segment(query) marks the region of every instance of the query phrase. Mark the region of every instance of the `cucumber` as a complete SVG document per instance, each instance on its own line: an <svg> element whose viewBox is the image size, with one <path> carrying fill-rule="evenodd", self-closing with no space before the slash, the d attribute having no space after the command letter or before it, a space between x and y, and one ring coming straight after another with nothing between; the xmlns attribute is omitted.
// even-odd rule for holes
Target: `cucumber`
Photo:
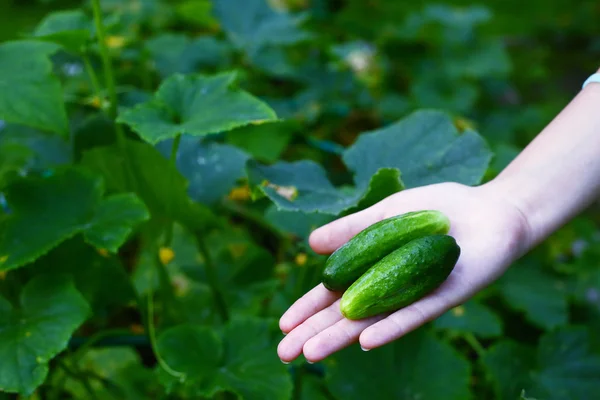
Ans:
<svg viewBox="0 0 600 400"><path fill-rule="evenodd" d="M445 281L453 269L460 255L460 248L453 237L446 235L433 235L414 240L388 255L373 266L350 286L343 295L340 304L340 311L348 319L356 320L399 309L414 302L434 290Z"/></svg>
<svg viewBox="0 0 600 400"><path fill-rule="evenodd" d="M328 259L322 274L322 282L327 289L334 291L342 291L346 289L367 270L375 263L390 253L412 240L423 236L439 234L447 234L450 228L450 222L444 214L435 210L426 210L422 211L411 212L386 219L374 224L360 232L333 253Z"/></svg>

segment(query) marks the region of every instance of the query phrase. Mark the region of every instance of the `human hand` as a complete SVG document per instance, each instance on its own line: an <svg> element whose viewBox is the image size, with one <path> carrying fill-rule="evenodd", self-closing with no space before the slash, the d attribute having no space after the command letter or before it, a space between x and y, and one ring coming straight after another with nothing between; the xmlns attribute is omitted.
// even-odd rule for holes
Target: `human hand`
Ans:
<svg viewBox="0 0 600 400"><path fill-rule="evenodd" d="M448 278L438 289L416 302L398 311L357 321L345 319L340 312L339 303L342 293L329 291L321 283L294 303L280 319L280 328L286 335L279 344L278 353L282 362L290 362L303 353L308 362L317 362L358 340L363 350L369 350L391 342L462 303L503 274L510 264L528 250L531 241L527 219L519 209L490 185L470 187L454 183L442 183L408 190L395 194L367 209L340 219L318 229L311 234L309 241L315 253L328 254L334 251L363 229L383 219L408 212L429 209L439 210L448 216L451 222L450 234L454 237L461 248L461 255L453 271Z"/></svg>

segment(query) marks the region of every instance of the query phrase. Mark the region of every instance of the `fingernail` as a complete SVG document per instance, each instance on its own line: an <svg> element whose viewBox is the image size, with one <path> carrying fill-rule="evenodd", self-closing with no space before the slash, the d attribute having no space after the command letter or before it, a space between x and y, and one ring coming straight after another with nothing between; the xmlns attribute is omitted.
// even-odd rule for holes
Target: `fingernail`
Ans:
<svg viewBox="0 0 600 400"><path fill-rule="evenodd" d="M282 331L282 335L285 336L287 335L287 333Z"/></svg>
<svg viewBox="0 0 600 400"><path fill-rule="evenodd" d="M315 363L308 360L306 360L308 364L313 364Z"/></svg>
<svg viewBox="0 0 600 400"><path fill-rule="evenodd" d="M362 351L367 352L371 350L372 349L367 349L361 346Z"/></svg>
<svg viewBox="0 0 600 400"><path fill-rule="evenodd" d="M290 363L288 360L287 362L283 360L280 360L282 363L288 365L286 364L290 364Z"/></svg>

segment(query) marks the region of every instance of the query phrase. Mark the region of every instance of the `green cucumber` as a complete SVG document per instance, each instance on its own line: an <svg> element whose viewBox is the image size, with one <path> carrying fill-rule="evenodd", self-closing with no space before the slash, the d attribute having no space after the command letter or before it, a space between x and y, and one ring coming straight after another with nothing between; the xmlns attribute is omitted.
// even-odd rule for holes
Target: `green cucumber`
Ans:
<svg viewBox="0 0 600 400"><path fill-rule="evenodd" d="M373 266L350 286L343 295L340 304L340 311L346 318L354 320L361 319L383 313L397 310L412 303L426 295L435 289L445 281L453 269L460 255L460 248L453 237L446 235L433 235L414 240L388 255Z"/></svg>
<svg viewBox="0 0 600 400"><path fill-rule="evenodd" d="M375 263L390 253L412 240L423 236L439 234L447 234L450 228L450 222L444 214L435 210L425 210L423 211L411 212L386 219L374 224L360 232L333 253L328 259L322 274L322 281L325 287L333 291L342 291L346 289Z"/></svg>

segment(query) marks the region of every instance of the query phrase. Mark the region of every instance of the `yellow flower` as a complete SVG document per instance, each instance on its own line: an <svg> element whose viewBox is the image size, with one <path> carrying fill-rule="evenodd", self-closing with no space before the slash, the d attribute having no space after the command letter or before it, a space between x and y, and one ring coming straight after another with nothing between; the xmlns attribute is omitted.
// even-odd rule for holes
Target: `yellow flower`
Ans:
<svg viewBox="0 0 600 400"><path fill-rule="evenodd" d="M295 262L298 266L302 266L306 264L308 258L306 254L307 253L298 253L295 258Z"/></svg>
<svg viewBox="0 0 600 400"><path fill-rule="evenodd" d="M451 311L453 315L457 317L461 317L464 315L465 311L464 307L462 306L458 306L454 308L453 307L452 311Z"/></svg>
<svg viewBox="0 0 600 400"><path fill-rule="evenodd" d="M250 199L250 195L251 195L248 185L243 185L245 186L233 188L230 192L228 196L230 200L237 201L246 201Z"/></svg>
<svg viewBox="0 0 600 400"><path fill-rule="evenodd" d="M123 36L119 36L111 35L113 36L108 36L105 41L107 47L111 49L121 49L126 43L126 38Z"/></svg>
<svg viewBox="0 0 600 400"><path fill-rule="evenodd" d="M175 255L174 251L170 248L166 247L161 247L159 250L159 258L162 264L165 265L169 264L175 257Z"/></svg>
<svg viewBox="0 0 600 400"><path fill-rule="evenodd" d="M104 257L108 257L109 255L109 253L107 249L105 249L101 248L103 249L97 249L98 254L99 254Z"/></svg>

